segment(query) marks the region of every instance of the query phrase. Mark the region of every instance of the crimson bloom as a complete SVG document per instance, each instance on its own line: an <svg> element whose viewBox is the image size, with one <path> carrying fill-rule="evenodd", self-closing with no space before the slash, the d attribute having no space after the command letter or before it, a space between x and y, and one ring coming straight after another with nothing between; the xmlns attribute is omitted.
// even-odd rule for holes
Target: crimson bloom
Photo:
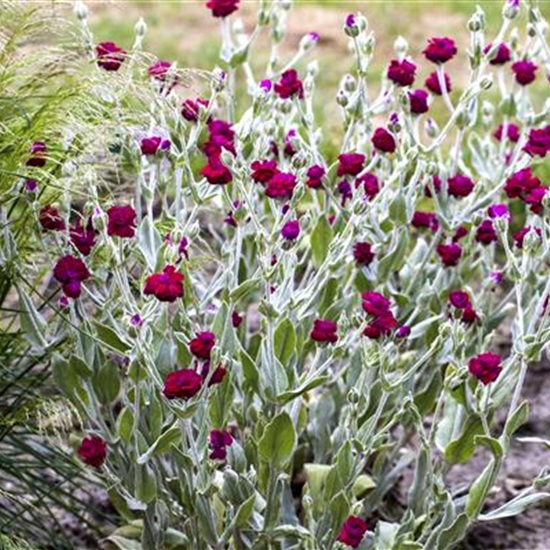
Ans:
<svg viewBox="0 0 550 550"><path fill-rule="evenodd" d="M387 70L387 78L399 86L409 86L413 84L415 79L416 68L415 64L405 59L401 61L394 59L392 59Z"/></svg>
<svg viewBox="0 0 550 550"><path fill-rule="evenodd" d="M187 400L191 398L199 392L203 383L203 379L197 372L192 369L183 369L169 373L165 379L163 393L168 399L173 399L177 398Z"/></svg>
<svg viewBox="0 0 550 550"><path fill-rule="evenodd" d="M231 124L229 122L219 119L210 119L207 124L209 136L208 141L202 145L202 150L208 157L219 156L223 148L235 155L236 154L234 142L235 134Z"/></svg>
<svg viewBox="0 0 550 550"><path fill-rule="evenodd" d="M459 290L455 291L452 291L449 296L449 300L450 304L458 309L465 309L471 306L470 298L467 292Z"/></svg>
<svg viewBox="0 0 550 550"><path fill-rule="evenodd" d="M439 228L439 222L435 213L431 212L419 211L415 211L411 222L412 226L416 228L427 228L434 232L436 232Z"/></svg>
<svg viewBox="0 0 550 550"><path fill-rule="evenodd" d="M409 104L411 113L416 114L422 114L426 113L429 109L428 102L428 95L426 91L419 89L408 92Z"/></svg>
<svg viewBox="0 0 550 550"><path fill-rule="evenodd" d="M458 198L465 197L469 195L473 190L475 186L475 182L468 177L460 174L458 174L450 178L449 178L447 182L449 195Z"/></svg>
<svg viewBox="0 0 550 550"><path fill-rule="evenodd" d="M43 229L50 231L61 231L65 229L65 224L62 217L57 208L50 205L47 205L40 210L38 218L39 222Z"/></svg>
<svg viewBox="0 0 550 550"><path fill-rule="evenodd" d="M364 330L363 335L371 339L376 339L381 336L389 334L397 325L397 321L392 312L388 310L388 311L375 317L373 320L371 320Z"/></svg>
<svg viewBox="0 0 550 550"><path fill-rule="evenodd" d="M196 100L186 99L182 104L181 113L184 119L190 122L197 122L198 120L200 107L208 108L209 104L208 100L201 98L197 98Z"/></svg>
<svg viewBox="0 0 550 550"><path fill-rule="evenodd" d="M250 166L251 170L252 170L251 177L256 183L267 183L275 174L279 172L277 165L277 161L273 160L257 160L252 162Z"/></svg>
<svg viewBox="0 0 550 550"><path fill-rule="evenodd" d="M303 99L303 86L302 82L298 77L298 72L294 69L289 69L281 74L280 80L274 85L274 91L278 94L281 99L287 99L296 96Z"/></svg>
<svg viewBox="0 0 550 550"><path fill-rule="evenodd" d="M492 65L497 66L503 65L510 61L511 55L510 49L505 43L500 43L497 48L490 61L488 62ZM489 44L484 48L483 53L486 54L492 49L492 44Z"/></svg>
<svg viewBox="0 0 550 550"><path fill-rule="evenodd" d="M515 144L519 141L520 135L519 127L513 123L508 123L506 126L506 131L504 131L505 124L500 124L494 132L492 136L500 142L504 137Z"/></svg>
<svg viewBox="0 0 550 550"><path fill-rule="evenodd" d="M436 251L445 266L456 266L458 263L462 255L462 247L454 242L449 244L441 244L437 246Z"/></svg>
<svg viewBox="0 0 550 550"><path fill-rule="evenodd" d="M126 51L119 47L114 42L105 42L97 45L96 48L97 62L98 66L108 71L116 71L120 68L126 57Z"/></svg>
<svg viewBox="0 0 550 550"><path fill-rule="evenodd" d="M226 448L232 444L233 440L231 435L228 431L213 429L210 434L210 442L211 452L209 458L217 460L226 460L227 452Z"/></svg>
<svg viewBox="0 0 550 550"><path fill-rule="evenodd" d="M269 198L282 199L289 199L291 198L295 187L297 183L297 179L295 175L283 172L278 172L268 181L265 193Z"/></svg>
<svg viewBox="0 0 550 550"><path fill-rule="evenodd" d="M523 61L518 61L512 64L512 70L515 76L516 82L521 85L524 86L531 84L536 78L536 74L535 74L538 69L537 65L532 62L528 60Z"/></svg>
<svg viewBox="0 0 550 550"><path fill-rule="evenodd" d="M107 232L109 236L117 236L123 238L132 238L135 234L135 225L136 213L132 206L127 205L122 206L114 206L108 209L107 212L108 219Z"/></svg>
<svg viewBox="0 0 550 550"><path fill-rule="evenodd" d="M142 139L140 143L140 150L143 155L154 155L161 151L168 151L170 148L170 141L159 136L150 136Z"/></svg>
<svg viewBox="0 0 550 550"><path fill-rule="evenodd" d="M168 265L160 273L156 273L148 277L145 285L144 292L147 295L154 295L159 301L166 302L173 302L178 298L183 297L184 291L183 285L184 275L177 271L174 266Z"/></svg>
<svg viewBox="0 0 550 550"><path fill-rule="evenodd" d="M373 146L379 151L385 153L393 153L396 148L396 143L394 138L392 134L384 128L380 127L375 130L375 131L371 139Z"/></svg>
<svg viewBox="0 0 550 550"><path fill-rule="evenodd" d="M524 196L541 185L540 179L532 174L532 169L529 167L518 171L511 175L506 181L504 188L504 190L508 198L520 198Z"/></svg>
<svg viewBox="0 0 550 550"><path fill-rule="evenodd" d="M488 353L482 353L470 359L468 364L469 372L475 377L482 382L482 384L487 385L497 379L502 370L501 361L501 356L497 354L486 352Z"/></svg>
<svg viewBox="0 0 550 550"><path fill-rule="evenodd" d="M318 319L314 321L314 325L310 335L313 340L321 343L325 342L334 343L338 340L337 331L337 323L333 321L325 319Z"/></svg>
<svg viewBox="0 0 550 550"><path fill-rule="evenodd" d="M289 241L293 241L297 239L300 233L300 225L298 220L290 220L285 223L281 231L281 234L285 240Z"/></svg>
<svg viewBox="0 0 550 550"><path fill-rule="evenodd" d="M358 174L362 171L365 159L365 155L358 153L343 153L338 156L339 164L337 170L337 175L339 176L350 175L354 176Z"/></svg>
<svg viewBox="0 0 550 550"><path fill-rule="evenodd" d="M548 125L540 129L532 129L529 134L528 141L523 150L532 156L537 156L544 157L550 150L550 125Z"/></svg>
<svg viewBox="0 0 550 550"><path fill-rule="evenodd" d="M363 186L365 193L365 197L370 200L374 198L378 194L380 190L380 184L378 178L374 174L370 173L366 173L356 179L356 187Z"/></svg>
<svg viewBox="0 0 550 550"><path fill-rule="evenodd" d="M94 435L84 437L77 451L79 458L86 464L93 467L98 468L103 464L106 458L106 442L101 437Z"/></svg>
<svg viewBox="0 0 550 550"><path fill-rule="evenodd" d="M484 220L478 227L476 231L475 239L476 241L485 245L488 245L498 240L496 231L492 220Z"/></svg>
<svg viewBox="0 0 550 550"><path fill-rule="evenodd" d="M368 527L365 521L356 516L350 516L342 526L339 534L337 540L346 545L353 548L357 548L361 543Z"/></svg>
<svg viewBox="0 0 550 550"><path fill-rule="evenodd" d="M69 255L67 255L59 259L54 269L54 277L61 283L64 293L71 298L78 298L81 293L81 283L90 277L90 274L84 262L79 258Z"/></svg>
<svg viewBox="0 0 550 550"><path fill-rule="evenodd" d="M96 232L93 227L91 217L86 226L82 226L80 218L78 219L75 225L70 230L70 240L77 250L82 254L86 256L90 254L93 247L94 247L95 243Z"/></svg>
<svg viewBox="0 0 550 550"><path fill-rule="evenodd" d="M425 81L426 88L435 95L441 96L443 93L438 76L437 72L432 72ZM444 72L443 76L443 80L445 85L445 89L447 93L452 92L452 86L450 78L448 74Z"/></svg>
<svg viewBox="0 0 550 550"><path fill-rule="evenodd" d="M306 186L312 189L317 189L322 187L323 183L322 181L326 173L325 169L320 165L313 165L309 167L306 173Z"/></svg>
<svg viewBox="0 0 550 550"><path fill-rule="evenodd" d="M46 163L47 159L46 155L47 147L45 143L41 141L37 141L32 143L31 148L31 157L27 160L26 165L32 167L43 167Z"/></svg>
<svg viewBox="0 0 550 550"><path fill-rule="evenodd" d="M244 319L244 317L234 310L232 313L232 325L234 328L238 328L240 326Z"/></svg>
<svg viewBox="0 0 550 550"><path fill-rule="evenodd" d="M422 52L428 60L438 64L447 62L453 58L457 53L457 49L453 40L449 38L445 37L443 38L433 38L429 39L427 46Z"/></svg>
<svg viewBox="0 0 550 550"><path fill-rule="evenodd" d="M228 16L234 12L238 10L238 7L240 0L209 0L206 3L206 7L211 10L213 16L217 18L223 18Z"/></svg>
<svg viewBox="0 0 550 550"><path fill-rule="evenodd" d="M362 306L364 310L369 314L373 316L379 316L384 314L388 312L390 308L391 304L390 300L381 294L377 292L373 291L368 291L361 294L362 302Z"/></svg>
<svg viewBox="0 0 550 550"><path fill-rule="evenodd" d="M367 266L371 264L374 259L375 255L372 249L372 245L367 242L356 242L353 248L353 255L356 262L360 265Z"/></svg>
<svg viewBox="0 0 550 550"><path fill-rule="evenodd" d="M198 358L205 360L209 360L211 351L215 345L215 335L211 332L206 331L204 332L200 332L196 334L195 338L190 341L189 345L189 349L192 354Z"/></svg>
<svg viewBox="0 0 550 550"><path fill-rule="evenodd" d="M220 155L211 155L208 159L208 163L202 168L200 172L211 185L225 185L231 182L233 178L231 171L222 161Z"/></svg>

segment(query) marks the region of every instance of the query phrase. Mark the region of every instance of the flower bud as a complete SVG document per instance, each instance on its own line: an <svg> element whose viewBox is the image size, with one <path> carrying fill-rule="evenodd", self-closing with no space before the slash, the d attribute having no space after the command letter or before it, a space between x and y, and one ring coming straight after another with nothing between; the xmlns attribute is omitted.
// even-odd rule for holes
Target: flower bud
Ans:
<svg viewBox="0 0 550 550"><path fill-rule="evenodd" d="M527 26L527 32L528 36L532 38L536 37L537 33L536 25L531 23L528 23Z"/></svg>
<svg viewBox="0 0 550 550"><path fill-rule="evenodd" d="M350 92L354 92L357 88L357 83L355 79L352 75L348 73L343 79L341 86L345 91Z"/></svg>
<svg viewBox="0 0 550 550"><path fill-rule="evenodd" d="M320 38L319 34L316 32L310 32L303 37L300 42L299 47L301 51L306 52L312 49L318 42Z"/></svg>
<svg viewBox="0 0 550 550"><path fill-rule="evenodd" d="M492 87L493 83L492 77L490 76L486 76L481 79L479 84L481 89L484 90L488 90Z"/></svg>
<svg viewBox="0 0 550 550"><path fill-rule="evenodd" d="M435 121L433 119L429 118L428 118L425 123L425 130L428 136L433 139L434 138L439 134L439 128Z"/></svg>
<svg viewBox="0 0 550 550"><path fill-rule="evenodd" d="M540 238L538 234L534 229L530 229L525 236L523 242L523 250L529 254L535 251L540 246L541 242Z"/></svg>
<svg viewBox="0 0 550 550"><path fill-rule="evenodd" d="M288 11L292 8L292 0L280 0L278 4L283 10Z"/></svg>
<svg viewBox="0 0 550 550"><path fill-rule="evenodd" d="M344 30L347 35L352 38L359 36L360 30L357 21L357 17L353 14L349 14L346 19Z"/></svg>
<svg viewBox="0 0 550 550"><path fill-rule="evenodd" d="M80 0L79 0L75 3L74 8L74 13L77 18L79 21L83 21L87 19L88 17L89 11L86 5Z"/></svg>
<svg viewBox="0 0 550 550"><path fill-rule="evenodd" d="M394 45L394 50L396 54L400 58L405 56L408 50L408 42L401 36L400 36L395 40Z"/></svg>
<svg viewBox="0 0 550 550"><path fill-rule="evenodd" d="M343 90L339 90L336 97L336 103L342 107L346 107L348 105L349 101L348 97L345 91Z"/></svg>
<svg viewBox="0 0 550 550"><path fill-rule="evenodd" d="M223 91L225 89L227 78L227 74L223 70L218 67L216 67L213 72L213 80L212 84L214 91L219 92Z"/></svg>
<svg viewBox="0 0 550 550"><path fill-rule="evenodd" d="M359 402L360 396L359 392L355 389L357 388L352 387L348 393L347 395L347 399L350 404L355 404Z"/></svg>
<svg viewBox="0 0 550 550"><path fill-rule="evenodd" d="M313 60L308 64L307 69L307 76L312 77L310 78L315 78L319 72L319 64L317 60Z"/></svg>
<svg viewBox="0 0 550 550"><path fill-rule="evenodd" d="M502 14L506 19L511 20L515 19L519 12L519 0L508 0L504 6Z"/></svg>
<svg viewBox="0 0 550 550"><path fill-rule="evenodd" d="M143 18L140 18L137 23L136 22L135 29L136 37L140 38L144 37L147 31L147 25L144 20Z"/></svg>

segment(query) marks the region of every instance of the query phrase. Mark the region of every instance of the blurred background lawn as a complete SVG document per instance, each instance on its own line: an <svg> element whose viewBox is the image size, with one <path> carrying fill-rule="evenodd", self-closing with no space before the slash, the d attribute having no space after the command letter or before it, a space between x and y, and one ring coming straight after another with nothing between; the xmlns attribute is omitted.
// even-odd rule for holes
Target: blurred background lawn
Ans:
<svg viewBox="0 0 550 550"><path fill-rule="evenodd" d="M376 93L380 82L380 76L393 54L393 42L400 36L404 36L410 44L410 54L419 66L417 86L422 86L425 78L433 69L433 65L426 62L421 53L429 36L452 36L459 46L459 56L446 66L453 83L453 95L458 97L469 76L469 66L466 53L470 38L466 23L478 5L485 11L487 22L487 41L493 37L501 26L503 0L377 0L352 2L343 0L296 0L289 15L288 31L280 51L283 66L294 54L303 35L311 31L317 31L321 37L319 44L297 67L303 70L309 61L316 59L320 67L315 98L317 122L323 125L325 143L328 148L336 147L342 133L340 117L334 99L342 76L353 68L352 57L347 50L348 40L342 29L346 15L351 12L360 12L366 16L376 37L376 50L370 74L372 93ZM177 62L178 66L210 70L218 64L220 41L219 25L205 6L205 0L113 0L88 2L91 12L91 26L96 41L114 41L126 48L130 48L134 38L134 24L142 16L148 25L145 48L159 58ZM251 59L257 81L262 78L268 51L267 28L253 49ZM231 18L241 17L246 31L250 31L255 23L258 4L256 0L242 0L239 11ZM550 90L542 68L538 74L537 95L543 100ZM437 120L447 116L440 99L436 99L431 114ZM523 10L520 19L521 41L525 38L526 15ZM545 17L550 17L550 0L543 0L540 4ZM191 95L201 93L198 89L189 91Z"/></svg>

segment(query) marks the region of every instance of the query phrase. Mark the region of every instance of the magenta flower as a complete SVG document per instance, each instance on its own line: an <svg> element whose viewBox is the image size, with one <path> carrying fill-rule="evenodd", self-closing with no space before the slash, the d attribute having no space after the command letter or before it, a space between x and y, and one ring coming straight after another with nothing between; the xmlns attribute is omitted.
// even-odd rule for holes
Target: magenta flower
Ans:
<svg viewBox="0 0 550 550"><path fill-rule="evenodd" d="M509 48L505 43L499 44L497 49L493 56L489 62L492 65L496 66L500 66L505 64L511 60L511 53ZM492 44L489 44L484 48L483 53L486 54L492 49Z"/></svg>
<svg viewBox="0 0 550 550"><path fill-rule="evenodd" d="M172 65L172 63L168 61L163 60L159 60L154 63L148 67L148 73L151 78L161 81L165 81L168 74Z"/></svg>
<svg viewBox="0 0 550 550"><path fill-rule="evenodd" d="M507 205L503 203L495 203L488 207L487 211L490 218L492 219L505 218L509 220L511 218L509 210Z"/></svg>
<svg viewBox="0 0 550 550"><path fill-rule="evenodd" d="M358 174L362 171L365 159L365 155L358 153L343 153L338 156L339 164L337 170L337 176L351 175L354 176Z"/></svg>
<svg viewBox="0 0 550 550"><path fill-rule="evenodd" d="M359 547L368 528L367 523L360 518L355 516L350 516L342 526L337 539L340 542L350 547L355 548Z"/></svg>
<svg viewBox="0 0 550 550"><path fill-rule="evenodd" d="M437 246L436 251L440 257L443 264L448 267L457 265L462 255L462 247L454 242L449 244L441 244Z"/></svg>
<svg viewBox="0 0 550 550"><path fill-rule="evenodd" d="M301 99L303 96L303 86L302 82L298 77L298 72L294 69L290 69L282 73L279 81L274 86L274 90L281 99L287 99L296 96Z"/></svg>
<svg viewBox="0 0 550 550"><path fill-rule="evenodd" d="M232 325L234 328L238 328L240 326L244 319L244 317L240 315L235 309L232 313Z"/></svg>
<svg viewBox="0 0 550 550"><path fill-rule="evenodd" d="M108 236L117 236L123 238L132 238L135 234L135 225L136 213L133 207L127 205L125 206L113 206L107 210L108 221L107 232Z"/></svg>
<svg viewBox="0 0 550 550"><path fill-rule="evenodd" d="M419 89L408 92L410 110L412 114L422 114L426 113L429 109L428 102L428 95L426 91Z"/></svg>
<svg viewBox="0 0 550 550"><path fill-rule="evenodd" d="M365 196L367 200L371 200L378 194L380 190L380 186L378 178L374 174L370 173L366 173L356 179L356 188L363 186L365 192Z"/></svg>
<svg viewBox="0 0 550 550"><path fill-rule="evenodd" d="M550 150L550 125L548 125L540 129L532 129L529 134L528 141L523 150L532 156L537 156L544 157Z"/></svg>
<svg viewBox="0 0 550 550"><path fill-rule="evenodd" d="M415 79L416 68L415 64L405 59L401 61L394 59L392 59L387 70L387 78L399 86L409 86L413 84Z"/></svg>
<svg viewBox="0 0 550 550"><path fill-rule="evenodd" d="M82 461L86 464L93 467L98 468L103 464L106 458L107 452L106 442L100 437L95 435L84 437L77 451L77 454Z"/></svg>
<svg viewBox="0 0 550 550"><path fill-rule="evenodd" d="M168 399L182 399L187 400L191 398L199 392L203 383L203 378L195 371L191 369L183 369L169 373L165 379L163 393Z"/></svg>
<svg viewBox="0 0 550 550"><path fill-rule="evenodd" d="M143 155L149 155L154 156L160 151L168 151L171 145L169 140L163 138L159 136L150 136L142 139L140 143L140 150Z"/></svg>
<svg viewBox="0 0 550 550"><path fill-rule="evenodd" d="M197 98L196 100L186 99L182 104L181 113L184 119L190 122L197 122L199 117L199 113L201 106L206 109L208 108L209 104L208 100L201 98Z"/></svg>
<svg viewBox="0 0 550 550"><path fill-rule="evenodd" d="M441 96L443 93L437 73L438 72L432 72L425 81L425 85L428 90L434 94ZM444 72L443 78L445 85L446 92L448 93L452 91L452 87L450 78L448 74Z"/></svg>
<svg viewBox="0 0 550 550"><path fill-rule="evenodd" d="M202 168L200 172L207 180L211 185L225 185L231 182L233 178L231 171L221 160L220 156L216 155L211 155L208 160L208 163Z"/></svg>
<svg viewBox="0 0 550 550"><path fill-rule="evenodd" d="M30 149L31 157L27 160L26 165L32 167L43 167L46 163L47 159L46 155L47 147L45 143L41 141L33 142Z"/></svg>
<svg viewBox="0 0 550 550"><path fill-rule="evenodd" d="M383 153L393 153L396 149L396 143L394 138L392 134L384 128L380 127L375 130L373 135L371 141L374 147L379 151Z"/></svg>
<svg viewBox="0 0 550 550"><path fill-rule="evenodd" d="M440 194L442 186L442 182L440 178L436 175L435 174L432 178L432 183L436 194ZM431 198L432 197L432 193L430 185L426 185L424 189L424 195L429 198Z"/></svg>
<svg viewBox="0 0 550 550"><path fill-rule="evenodd" d="M276 174L268 181L265 193L269 198L282 199L289 199L291 198L295 187L297 183L297 179L295 175L283 172L280 172Z"/></svg>
<svg viewBox="0 0 550 550"><path fill-rule="evenodd" d="M337 323L333 321L325 319L318 319L314 321L314 325L310 335L313 340L320 343L328 342L329 343L336 343L338 339L337 332Z"/></svg>
<svg viewBox="0 0 550 550"><path fill-rule="evenodd" d="M259 84L259 88L266 94L267 94L272 91L273 86L273 82L269 79L263 79Z"/></svg>
<svg viewBox="0 0 550 550"><path fill-rule="evenodd" d="M533 175L532 170L530 167L523 169L516 172L506 180L504 190L509 199L526 197L525 196L535 189L541 186L541 183L539 178Z"/></svg>
<svg viewBox="0 0 550 550"><path fill-rule="evenodd" d="M406 325L401 325L397 330L395 334L396 337L401 339L406 338L411 335L411 330L410 326Z"/></svg>
<svg viewBox="0 0 550 550"><path fill-rule="evenodd" d="M277 161L273 160L257 160L252 162L250 166L251 170L252 170L251 177L256 183L267 183L273 176L279 172L277 165Z"/></svg>
<svg viewBox="0 0 550 550"><path fill-rule="evenodd" d="M423 52L426 58L434 63L444 63L452 59L457 53L457 49L453 40L446 37L444 38L431 38Z"/></svg>
<svg viewBox="0 0 550 550"><path fill-rule="evenodd" d="M449 178L447 182L449 195L458 198L465 197L469 195L473 190L475 186L475 182L468 177L460 174L457 174L456 176Z"/></svg>
<svg viewBox="0 0 550 550"><path fill-rule="evenodd" d="M516 144L519 141L520 135L519 127L516 124L510 123L506 125L506 133L504 134L504 125L500 124L494 132L493 135L499 142L503 139L504 135L505 135L508 140Z"/></svg>
<svg viewBox="0 0 550 550"><path fill-rule="evenodd" d="M433 232L436 232L439 228L439 222L435 213L431 212L419 211L415 211L411 222L412 226L416 228L425 228L429 229Z"/></svg>
<svg viewBox="0 0 550 550"><path fill-rule="evenodd" d="M387 335L397 326L397 321L392 312L389 310L377 316L372 320L368 324L363 331L363 335L371 339L377 339L382 336Z"/></svg>
<svg viewBox="0 0 550 550"><path fill-rule="evenodd" d="M362 306L365 312L373 316L380 316L385 314L389 312L391 304L390 300L385 297L381 294L377 292L372 291L368 291L361 294L362 302Z"/></svg>
<svg viewBox="0 0 550 550"><path fill-rule="evenodd" d="M224 149L230 152L234 155L236 154L234 143L235 134L230 123L220 119L211 119L207 123L209 135L207 142L203 144L202 149L206 156L210 157L215 156L219 156Z"/></svg>
<svg viewBox="0 0 550 550"><path fill-rule="evenodd" d="M228 16L234 12L238 10L238 7L240 0L208 0L206 3L206 7L211 10L213 16L217 18L223 18Z"/></svg>
<svg viewBox="0 0 550 550"><path fill-rule="evenodd" d="M451 305L458 309L463 310L471 307L470 297L467 292L459 290L453 291L449 294L449 301Z"/></svg>
<svg viewBox="0 0 550 550"><path fill-rule="evenodd" d="M144 294L149 295L154 295L159 301L166 302L173 302L177 299L183 297L184 293L183 280L184 282L184 275L177 271L174 266L168 265L160 273L156 273L148 277L144 289Z"/></svg>
<svg viewBox="0 0 550 550"><path fill-rule="evenodd" d="M189 349L192 354L197 358L205 360L209 360L211 351L215 345L215 336L213 332L198 332L195 337L189 343Z"/></svg>
<svg viewBox="0 0 550 550"><path fill-rule="evenodd" d="M323 179L326 173L324 167L317 165L313 165L306 171L306 186L312 189L320 189L323 185Z"/></svg>
<svg viewBox="0 0 550 550"><path fill-rule="evenodd" d="M97 62L98 66L108 71L116 71L120 68L126 57L126 51L119 47L114 42L105 42L97 45L96 48Z"/></svg>
<svg viewBox="0 0 550 550"><path fill-rule="evenodd" d="M71 242L80 253L86 256L90 254L95 244L96 231L94 230L91 217L85 227L81 225L81 221L79 218L73 228L70 228L70 238Z"/></svg>
<svg viewBox="0 0 550 550"><path fill-rule="evenodd" d="M65 224L61 215L56 207L49 205L42 207L39 213L38 218L39 222L43 229L50 231L61 231L65 229Z"/></svg>
<svg viewBox="0 0 550 550"><path fill-rule="evenodd" d="M502 370L501 361L501 356L493 353L482 353L474 357L469 360L468 367L470 374L477 378L482 384L487 385L497 379Z"/></svg>
<svg viewBox="0 0 550 550"><path fill-rule="evenodd" d="M537 65L532 62L528 60L523 61L517 61L512 64L512 71L514 72L516 81L519 85L525 86L531 84L536 78L536 74L535 74L538 69Z"/></svg>
<svg viewBox="0 0 550 550"><path fill-rule="evenodd" d="M375 254L372 250L372 245L367 242L357 242L353 247L353 255L355 260L357 264L361 265L366 266L370 265L374 259Z"/></svg>
<svg viewBox="0 0 550 550"><path fill-rule="evenodd" d="M233 441L233 439L231 435L228 431L215 429L211 431L210 436L210 448L212 449L209 458L216 460L225 460L227 455L227 447L231 445Z"/></svg>
<svg viewBox="0 0 550 550"><path fill-rule="evenodd" d="M476 231L475 240L481 244L488 245L498 240L496 231L493 224L492 220L484 220L478 227Z"/></svg>
<svg viewBox="0 0 550 550"><path fill-rule="evenodd" d="M298 237L300 233L300 225L298 220L292 220L286 222L281 230L281 234L285 240L290 241L295 241Z"/></svg>
<svg viewBox="0 0 550 550"><path fill-rule="evenodd" d="M452 242L457 242L468 234L468 230L465 226L461 225L456 230L452 238Z"/></svg>
<svg viewBox="0 0 550 550"><path fill-rule="evenodd" d="M59 259L54 269L54 276L61 284L65 295L71 298L78 298L81 293L81 283L90 277L90 274L84 262L79 258L69 255L67 255Z"/></svg>

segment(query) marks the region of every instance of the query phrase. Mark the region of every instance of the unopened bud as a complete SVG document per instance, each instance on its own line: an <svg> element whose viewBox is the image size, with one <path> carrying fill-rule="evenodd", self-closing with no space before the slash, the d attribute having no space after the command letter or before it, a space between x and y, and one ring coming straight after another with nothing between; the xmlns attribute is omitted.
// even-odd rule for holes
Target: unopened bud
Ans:
<svg viewBox="0 0 550 550"><path fill-rule="evenodd" d="M355 79L352 75L348 73L345 76L342 83L342 87L345 91L350 92L354 92L357 88L357 83Z"/></svg>
<svg viewBox="0 0 550 550"><path fill-rule="evenodd" d="M349 103L349 99L345 91L343 90L339 90L336 97L336 103L342 107L346 107Z"/></svg>
<svg viewBox="0 0 550 550"><path fill-rule="evenodd" d="M394 43L394 50L397 55L397 56L401 57L405 56L408 50L408 42L401 36L399 36Z"/></svg>
<svg viewBox="0 0 550 550"><path fill-rule="evenodd" d="M79 21L83 21L87 19L88 17L89 11L86 5L81 1L79 0L75 3L74 8L74 13L77 18Z"/></svg>
<svg viewBox="0 0 550 550"><path fill-rule="evenodd" d="M140 38L144 37L147 31L147 25L144 20L143 18L140 18L137 23L136 22L135 29L136 37Z"/></svg>
<svg viewBox="0 0 550 550"><path fill-rule="evenodd" d="M303 37L300 42L299 46L301 50L305 52L311 50L318 42L321 36L316 32L310 32Z"/></svg>

